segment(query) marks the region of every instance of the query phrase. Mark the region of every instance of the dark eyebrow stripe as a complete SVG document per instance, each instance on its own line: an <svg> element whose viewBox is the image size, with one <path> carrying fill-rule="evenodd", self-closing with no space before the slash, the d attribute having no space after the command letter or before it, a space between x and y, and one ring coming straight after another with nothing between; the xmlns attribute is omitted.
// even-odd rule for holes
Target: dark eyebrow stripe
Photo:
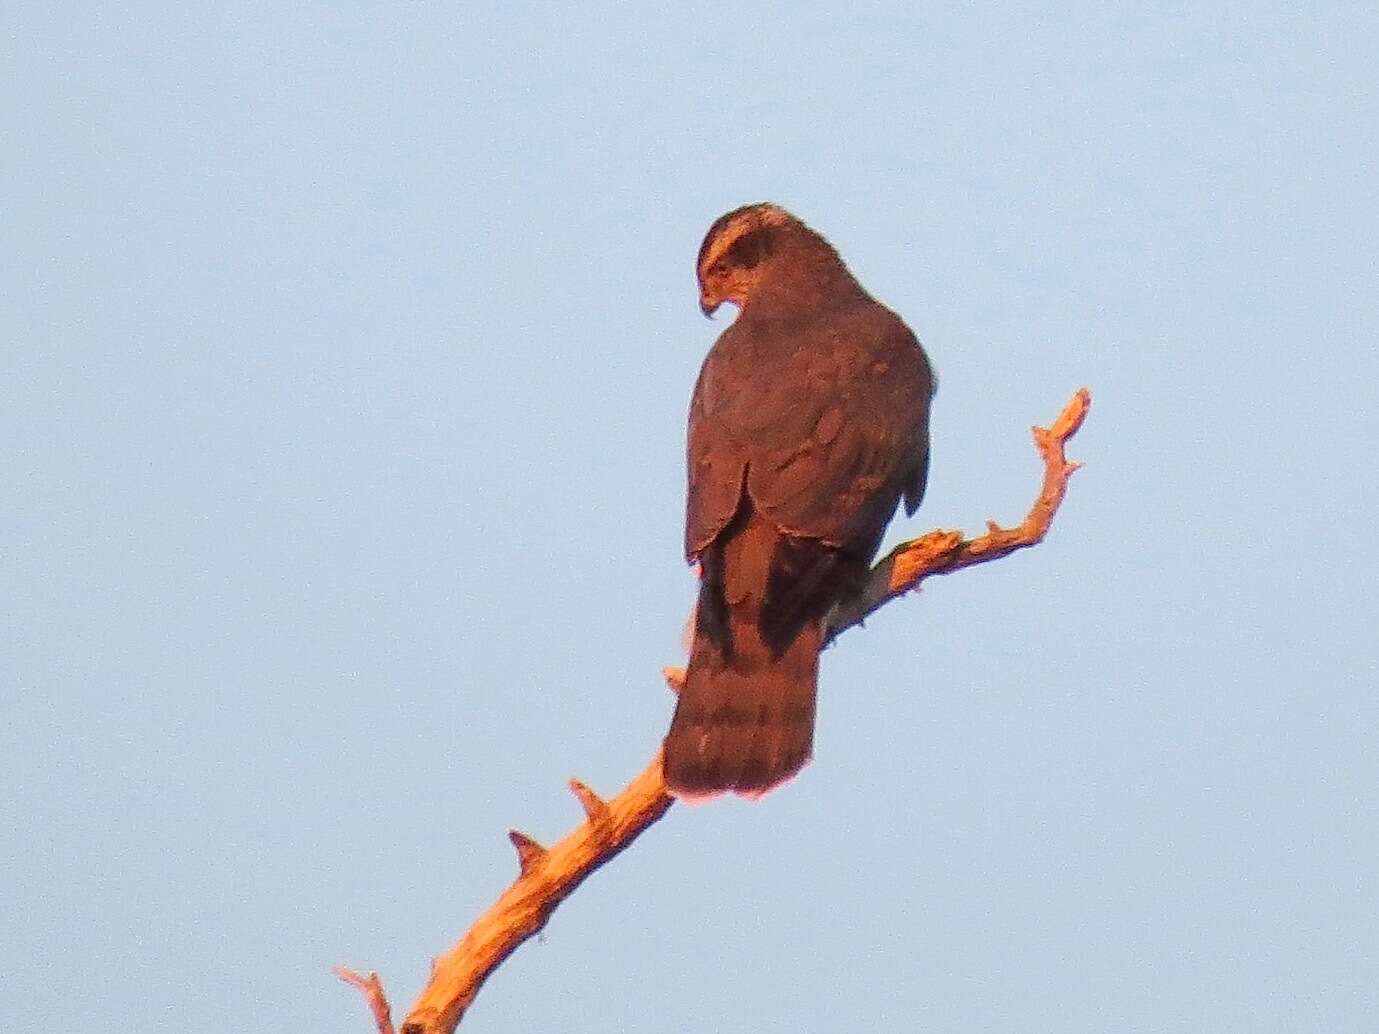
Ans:
<svg viewBox="0 0 1379 1034"><path fill-rule="evenodd" d="M733 265L746 269L753 268L770 255L774 245L774 235L769 227L762 226L752 230L735 240L724 253L724 257L729 259Z"/></svg>

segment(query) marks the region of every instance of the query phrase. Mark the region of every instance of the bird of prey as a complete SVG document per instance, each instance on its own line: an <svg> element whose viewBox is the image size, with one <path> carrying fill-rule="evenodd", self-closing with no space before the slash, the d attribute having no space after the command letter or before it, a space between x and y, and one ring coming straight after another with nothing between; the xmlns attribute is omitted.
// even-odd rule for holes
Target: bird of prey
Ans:
<svg viewBox="0 0 1379 1034"><path fill-rule="evenodd" d="M900 500L912 515L925 492L929 461L929 410L935 384L927 356L901 318L867 294L826 239L780 207L762 202L733 210L712 223L697 256L700 307L707 317L728 301L740 312L709 351L696 384L689 411L686 557L702 569L690 664L664 747L663 772L670 791L683 798L700 799L728 791L757 798L796 773L811 758L818 663L826 616L833 605L860 587Z"/></svg>

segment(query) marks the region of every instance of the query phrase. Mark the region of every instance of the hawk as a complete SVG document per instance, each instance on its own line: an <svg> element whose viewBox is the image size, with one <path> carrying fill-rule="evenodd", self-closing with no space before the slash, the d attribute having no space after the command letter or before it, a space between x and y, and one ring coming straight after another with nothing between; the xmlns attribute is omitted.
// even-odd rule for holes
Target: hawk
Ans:
<svg viewBox="0 0 1379 1034"><path fill-rule="evenodd" d="M928 412L936 384L927 356L901 318L867 294L826 239L780 207L762 202L730 211L712 224L697 255L700 307L707 317L730 301L740 314L710 348L689 407L686 556L702 568L697 615L687 675L664 746L663 771L669 790L691 800L729 791L757 798L801 770L812 754L818 662L826 615L835 603L860 588L899 501L911 516L924 496L929 463Z"/></svg>

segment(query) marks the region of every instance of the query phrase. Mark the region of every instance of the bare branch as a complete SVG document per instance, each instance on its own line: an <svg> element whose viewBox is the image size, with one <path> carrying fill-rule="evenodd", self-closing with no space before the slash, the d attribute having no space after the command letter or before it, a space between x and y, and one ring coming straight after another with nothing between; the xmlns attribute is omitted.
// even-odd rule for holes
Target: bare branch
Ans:
<svg viewBox="0 0 1379 1034"><path fill-rule="evenodd" d="M431 978L401 1027L401 1034L451 1034L487 978L510 953L545 926L552 912L589 874L624 850L640 833L663 815L674 800L666 793L659 756L617 796L605 801L575 779L570 784L585 810L586 820L564 839L546 849L517 832L509 834L519 853L521 872L516 880L450 951L435 962Z"/></svg>
<svg viewBox="0 0 1379 1034"><path fill-rule="evenodd" d="M332 970L339 978L357 988L364 996L370 1007L379 1034L395 1034L391 1017L390 1006L384 993L381 982L376 973L371 972L365 977L344 967L338 966Z"/></svg>
<svg viewBox="0 0 1379 1034"><path fill-rule="evenodd" d="M916 588L925 577L949 573L999 558L1042 542L1065 495L1067 481L1080 465L1066 460L1065 445L1083 424L1091 403L1090 393L1084 387L1076 393L1050 428L1033 427L1034 442L1046 466L1040 493L1022 523L1008 529L988 520L986 534L966 540L960 531L935 531L900 544L873 568L865 590L839 605L829 617L826 644L892 600Z"/></svg>
<svg viewBox="0 0 1379 1034"><path fill-rule="evenodd" d="M548 849L516 829L508 833L519 858L519 876L448 953L433 962L431 978L403 1023L400 1034L452 1034L486 979L509 954L544 927L556 907L590 874L624 850L667 811L673 801L664 784L660 754L619 794L606 801L577 779L568 784L584 810L585 820L570 834ZM968 540L959 531L935 531L901 544L874 567L864 590L835 609L828 621L828 642L891 600L917 587L926 576L948 573L999 558L1042 541L1064 496L1067 481L1078 465L1065 460L1064 445L1080 427L1090 405L1090 393L1081 388L1049 429L1034 427L1035 442L1045 463L1043 486L1023 523L1009 530L989 521L984 535ZM365 977L337 967L336 974L366 994L380 1034L393 1034L388 1004L376 974ZM667 667L663 673L674 690L683 687L684 669Z"/></svg>

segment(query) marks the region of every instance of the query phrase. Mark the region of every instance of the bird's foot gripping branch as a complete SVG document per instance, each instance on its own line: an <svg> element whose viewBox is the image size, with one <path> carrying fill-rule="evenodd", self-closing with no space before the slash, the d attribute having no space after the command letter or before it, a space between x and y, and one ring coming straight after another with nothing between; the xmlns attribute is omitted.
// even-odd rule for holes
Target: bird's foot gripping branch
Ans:
<svg viewBox="0 0 1379 1034"><path fill-rule="evenodd" d="M361 991L369 1005L379 1034L452 1034L486 979L515 949L545 926L555 908L590 874L625 849L643 831L663 816L674 800L666 791L659 753L619 794L605 801L577 779L569 784L585 815L582 823L549 849L527 835L513 830L509 835L518 855L519 875L451 950L433 961L430 979L400 1028L395 1030L380 978L337 967L336 974ZM1067 481L1079 465L1066 459L1065 444L1081 426L1090 406L1090 393L1080 389L1049 428L1034 428L1035 443L1044 462L1043 484L1032 506L1021 524L1006 529L990 521L984 534L969 539L956 531L935 531L903 543L874 566L863 592L839 605L828 618L828 639L835 637L887 603L918 586L923 579L994 560L1043 540L1064 497Z"/></svg>

